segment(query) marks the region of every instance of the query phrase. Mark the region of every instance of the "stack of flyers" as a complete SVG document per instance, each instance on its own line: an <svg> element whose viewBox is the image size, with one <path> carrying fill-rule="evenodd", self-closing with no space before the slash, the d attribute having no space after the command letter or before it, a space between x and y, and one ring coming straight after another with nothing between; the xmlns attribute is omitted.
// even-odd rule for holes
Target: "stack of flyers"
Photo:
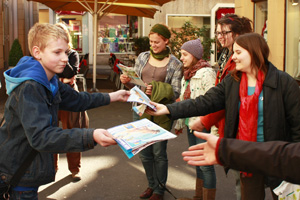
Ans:
<svg viewBox="0 0 300 200"><path fill-rule="evenodd" d="M133 109L139 116L142 116L147 106L156 111L156 107L154 105L150 104L150 100L148 96L136 86L130 90L130 95L127 101L130 102L136 102L142 104L138 106L134 106Z"/></svg>
<svg viewBox="0 0 300 200"><path fill-rule="evenodd" d="M108 131L113 137L118 144L127 156L129 158L131 158L145 148L157 142L172 139L177 137L177 136L166 130L156 124L145 118L137 121L121 125L108 129Z"/></svg>

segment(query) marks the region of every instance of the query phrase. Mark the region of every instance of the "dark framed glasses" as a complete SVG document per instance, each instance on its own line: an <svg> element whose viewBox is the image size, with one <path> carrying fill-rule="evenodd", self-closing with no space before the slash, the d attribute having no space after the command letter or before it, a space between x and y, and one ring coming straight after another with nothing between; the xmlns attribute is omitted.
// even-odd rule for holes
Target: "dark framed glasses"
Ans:
<svg viewBox="0 0 300 200"><path fill-rule="evenodd" d="M231 31L224 31L220 32L215 32L215 36L218 37L219 35L223 36L228 35L226 34L233 32Z"/></svg>

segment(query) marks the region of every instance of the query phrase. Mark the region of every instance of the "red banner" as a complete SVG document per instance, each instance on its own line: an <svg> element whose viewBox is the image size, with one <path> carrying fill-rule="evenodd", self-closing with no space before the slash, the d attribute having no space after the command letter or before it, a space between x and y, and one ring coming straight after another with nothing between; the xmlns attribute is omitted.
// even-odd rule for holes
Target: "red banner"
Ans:
<svg viewBox="0 0 300 200"><path fill-rule="evenodd" d="M217 20L221 18L227 14L234 14L235 13L235 9L233 8L219 8L216 13Z"/></svg>

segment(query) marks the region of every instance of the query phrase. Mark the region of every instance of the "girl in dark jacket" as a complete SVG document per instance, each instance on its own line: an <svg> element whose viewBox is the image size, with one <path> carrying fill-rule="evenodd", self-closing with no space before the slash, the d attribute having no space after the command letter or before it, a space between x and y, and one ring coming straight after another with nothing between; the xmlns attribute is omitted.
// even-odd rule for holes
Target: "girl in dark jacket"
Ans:
<svg viewBox="0 0 300 200"><path fill-rule="evenodd" d="M147 113L155 115L170 114L171 118L175 119L194 116L205 115L225 108L226 113L225 118L225 125L224 138L234 138L247 141L252 141L263 142L276 140L289 141L300 141L300 94L299 87L295 80L285 72L280 71L268 61L269 49L266 42L263 37L256 33L248 33L238 37L235 42L233 47L234 51L233 59L236 64L236 69L232 74L225 77L220 84L215 87L210 89L204 96L200 96L196 98L172 104L166 106L154 103L157 108L156 113L147 109ZM269 177L266 179L261 173L249 173L241 172L242 199L264 199L265 194L264 185L266 184L273 188L279 185L281 180ZM273 194L275 199L277 197Z"/></svg>

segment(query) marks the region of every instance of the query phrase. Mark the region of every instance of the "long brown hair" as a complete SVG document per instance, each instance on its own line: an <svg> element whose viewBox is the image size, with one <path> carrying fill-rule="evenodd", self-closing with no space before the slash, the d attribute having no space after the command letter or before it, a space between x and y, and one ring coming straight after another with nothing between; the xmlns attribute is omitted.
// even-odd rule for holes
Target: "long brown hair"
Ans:
<svg viewBox="0 0 300 200"><path fill-rule="evenodd" d="M257 75L258 70L261 70L265 75L267 72L267 67L268 59L270 52L269 48L266 41L265 40L260 34L256 33L248 33L241 35L236 38L235 43L246 50L247 50L250 55L251 59L251 68L255 70ZM239 80L238 76L239 72L235 69L232 73L233 77L237 80Z"/></svg>

